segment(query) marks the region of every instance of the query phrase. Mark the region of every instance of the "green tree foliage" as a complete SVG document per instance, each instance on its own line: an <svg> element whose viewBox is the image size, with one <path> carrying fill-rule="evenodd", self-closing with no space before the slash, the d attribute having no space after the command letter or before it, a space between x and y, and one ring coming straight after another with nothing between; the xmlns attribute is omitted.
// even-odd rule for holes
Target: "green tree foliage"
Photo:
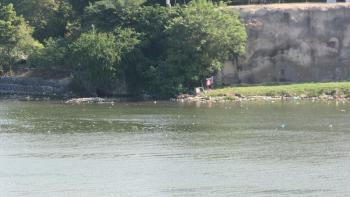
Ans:
<svg viewBox="0 0 350 197"><path fill-rule="evenodd" d="M167 97L183 91L189 91L195 86L199 85L204 78L213 74L221 68L224 61L231 59L243 53L245 48L246 35L244 26L239 22L239 15L224 5L216 5L210 2L204 1L195 1L186 6L176 6L170 9L164 7L158 6L125 7L111 1L100 1L87 8L83 19L85 28L95 25L100 30L109 32L113 28L117 26L130 27L141 33L141 42L135 50L125 56L127 60L122 62L126 66L124 71L129 88L129 92L137 91L135 93L145 92L154 95Z"/></svg>
<svg viewBox="0 0 350 197"><path fill-rule="evenodd" d="M111 31L117 26L121 26L125 27L126 26L130 27L129 24L136 19L137 20L135 15L140 12L141 8L147 9L147 7L141 7L143 0L133 0L129 1L125 0L100 0L93 4L91 4L85 8L84 14L82 18L82 24L84 29L90 29L92 24L97 28L101 30L107 31ZM136 28L132 24L131 27Z"/></svg>
<svg viewBox="0 0 350 197"><path fill-rule="evenodd" d="M137 35L132 29L117 29L112 33L99 33L94 30L83 34L71 46L71 59L75 69L75 78L76 82L85 93L94 96L108 95L114 80L122 73L122 67L120 64L123 54L133 49L134 45L138 44Z"/></svg>
<svg viewBox="0 0 350 197"><path fill-rule="evenodd" d="M118 65L119 60L120 62L120 55L116 51L116 41L112 33L97 33L94 31L86 33L82 34L80 38L76 41L75 41L71 47L72 51L72 63L75 67L75 77L76 83L81 84L81 88L84 88L86 92L90 95L97 96L97 93L109 87L116 74L119 70Z"/></svg>
<svg viewBox="0 0 350 197"><path fill-rule="evenodd" d="M27 61L29 66L34 68L38 68L47 70L51 70L55 72L69 72L71 69L67 63L68 53L67 45L68 47L68 45L66 40L61 38L57 39L51 38L47 40L46 40L43 48L37 50L30 54Z"/></svg>
<svg viewBox="0 0 350 197"><path fill-rule="evenodd" d="M224 3L228 5L235 5L248 4L248 0L213 0L210 2L217 3ZM146 0L145 5L151 6L153 5L157 5L166 6L166 0ZM175 6L180 5L184 5L188 4L193 0L170 0L171 5ZM263 2L263 0L261 0L259 1ZM278 0L274 0L277 1L278 3Z"/></svg>
<svg viewBox="0 0 350 197"><path fill-rule="evenodd" d="M35 28L34 35L44 43L44 47L37 50L23 50L28 46L40 46L31 36L33 29L25 23L23 18L17 17L11 5L0 14L8 13L10 20L5 17L0 19L7 22L0 23L1 55L6 51L14 51L6 57L17 57L29 54L29 66L49 70L54 73L73 73L75 83L78 88L89 95L110 95L116 80L126 81L130 93L138 94L145 93L160 97L168 97L181 92L187 92L201 83L203 79L219 71L225 61L235 58L244 52L246 39L245 27L239 22L239 15L225 5L218 5L202 0L183 5L178 4L169 8L142 0L6 0L2 1L9 3L14 3L17 10Z"/></svg>
<svg viewBox="0 0 350 197"><path fill-rule="evenodd" d="M83 14L85 7L86 7L91 4L92 4L97 1L99 0L69 0L69 3L72 5L73 9L79 16Z"/></svg>
<svg viewBox="0 0 350 197"><path fill-rule="evenodd" d="M82 19L83 28L86 29L90 29L92 25L101 30L107 31L111 31L114 29L115 25L121 21L125 11L121 5L115 1L111 0L102 0L104 1L99 1L90 6L86 7L84 15Z"/></svg>
<svg viewBox="0 0 350 197"><path fill-rule="evenodd" d="M63 37L66 31L66 26L69 21L72 20L72 7L67 0L13 0L3 0L5 4L11 3L14 5L15 9L18 14L23 16L35 30L33 36L38 40L42 41L50 37L56 37L60 36Z"/></svg>
<svg viewBox="0 0 350 197"><path fill-rule="evenodd" d="M139 53L136 57L134 63L128 65L127 79L129 85L135 85L130 89L137 90L142 90L152 95L163 97L167 97L172 96L180 92L187 92L193 89L193 87L201 84L202 80L220 70L224 62L244 53L247 36L244 28L239 19L239 15L225 5L216 5L210 2L204 1L193 1L187 6L176 6L171 9L160 7L152 7L148 10L142 10L140 14L134 15L132 24L134 28L144 33L143 41L139 48Z"/></svg>
<svg viewBox="0 0 350 197"><path fill-rule="evenodd" d="M119 3L117 4L110 1L102 1L86 8L84 16L82 20L83 22L83 29L87 29L94 25L101 31L110 32L116 27L133 28L135 31L140 33L140 38L141 42L136 49L126 55L123 61L125 76L131 94L137 94L145 90L147 83L144 82L151 78L147 76L149 68L155 65L164 52L164 43L165 35L164 33L166 21L171 18L172 9L168 9L160 6L123 6Z"/></svg>
<svg viewBox="0 0 350 197"><path fill-rule="evenodd" d="M32 38L32 28L27 25L22 17L17 16L12 4L9 4L5 6L0 5L0 66L11 71L12 66L15 64L16 60L23 58L29 53L40 47L42 46Z"/></svg>
<svg viewBox="0 0 350 197"><path fill-rule="evenodd" d="M166 25L170 19L178 15L178 13L174 10L159 6L146 6L137 8L129 12L127 20L123 25L126 26L132 26L136 31L141 33L141 42L135 50L127 56L128 60L125 72L127 82L130 94L138 94L141 92L149 92L150 86L157 85L153 83L154 79L154 70L162 59L163 59L166 51L166 38L165 30Z"/></svg>
<svg viewBox="0 0 350 197"><path fill-rule="evenodd" d="M163 87L159 91L167 95L175 93L179 91L186 91L194 86L200 85L201 80L213 74L222 68L223 64L226 60L232 59L245 52L245 45L247 37L245 28L241 23L239 19L239 15L231 9L227 9L224 5L217 6L210 2L200 0L198 1L192 1L186 8L177 7L178 11L180 15L171 19L168 23L166 33L167 39L166 54L165 59L160 64L155 77L158 78L159 87Z"/></svg>

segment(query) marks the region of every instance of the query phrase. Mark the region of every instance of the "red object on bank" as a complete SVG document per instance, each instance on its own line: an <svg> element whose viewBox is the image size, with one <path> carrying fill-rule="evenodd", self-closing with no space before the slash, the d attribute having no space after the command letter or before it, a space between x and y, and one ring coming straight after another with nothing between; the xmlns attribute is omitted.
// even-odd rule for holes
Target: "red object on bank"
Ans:
<svg viewBox="0 0 350 197"><path fill-rule="evenodd" d="M206 78L206 86L209 87L212 85L213 85L214 81L213 75L212 77L208 78Z"/></svg>

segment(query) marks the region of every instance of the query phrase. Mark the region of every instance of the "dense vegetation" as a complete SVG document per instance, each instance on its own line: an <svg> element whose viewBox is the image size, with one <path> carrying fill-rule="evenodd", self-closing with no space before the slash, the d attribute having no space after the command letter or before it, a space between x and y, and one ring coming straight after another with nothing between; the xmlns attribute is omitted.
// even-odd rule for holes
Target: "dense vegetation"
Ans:
<svg viewBox="0 0 350 197"><path fill-rule="evenodd" d="M221 69L223 62L236 57L244 52L247 37L244 26L240 23L238 14L224 4L209 2L202 0L188 2L184 1L172 6L165 7L162 1L120 0L1 0L0 11L0 66L4 72L11 74L12 66L21 60L25 60L30 67L56 74L72 76L74 80L72 86L78 94L93 96L112 96L114 87L119 85L126 84L129 93L136 95L145 94L158 97L168 97L183 92L187 92L200 85L203 80Z"/></svg>
<svg viewBox="0 0 350 197"><path fill-rule="evenodd" d="M17 16L13 8L12 4L8 4L10 5L0 7L0 57L1 63L0 61L1 66L6 68L11 71L11 68L15 61L20 58L26 54L31 52L37 48L41 48L41 45L33 39L31 35L33 31L31 27L27 25L22 17Z"/></svg>

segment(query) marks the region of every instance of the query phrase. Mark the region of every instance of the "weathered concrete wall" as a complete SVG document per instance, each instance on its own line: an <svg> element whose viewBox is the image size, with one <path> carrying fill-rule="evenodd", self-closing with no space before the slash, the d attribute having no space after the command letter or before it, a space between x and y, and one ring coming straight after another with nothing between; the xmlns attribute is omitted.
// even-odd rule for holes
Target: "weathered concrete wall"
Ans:
<svg viewBox="0 0 350 197"><path fill-rule="evenodd" d="M32 77L0 77L0 98L19 99L50 99L48 98L58 99L76 97L85 96L83 95L75 94L72 88L71 81L72 83L72 78L64 78L57 80L48 80L40 78ZM127 88L125 82L116 81L113 87L115 87L109 91L107 96L124 97L128 96ZM105 96L103 95L96 95L99 96Z"/></svg>
<svg viewBox="0 0 350 197"><path fill-rule="evenodd" d="M226 64L224 69L218 76L218 81L226 85L237 83L289 82L325 81L346 80L350 79L350 3L342 3L340 4L297 4L265 5L234 7L240 11L242 20L246 26L248 34L248 42L247 53L236 62Z"/></svg>
<svg viewBox="0 0 350 197"><path fill-rule="evenodd" d="M70 83L70 79L63 79L59 81L45 80L38 78L14 77L15 78L9 77L2 77L0 80L0 97L13 98L32 97L36 98L47 97L53 97L60 98L69 97L70 93L68 89L68 84Z"/></svg>

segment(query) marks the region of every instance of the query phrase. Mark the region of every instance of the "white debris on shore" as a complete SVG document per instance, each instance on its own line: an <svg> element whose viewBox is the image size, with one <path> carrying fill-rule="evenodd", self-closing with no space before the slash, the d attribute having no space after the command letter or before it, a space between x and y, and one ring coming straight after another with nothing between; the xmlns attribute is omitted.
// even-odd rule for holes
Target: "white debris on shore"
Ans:
<svg viewBox="0 0 350 197"><path fill-rule="evenodd" d="M348 102L349 100L348 98L342 97L338 97L327 95L322 95L317 97L295 96L240 96L242 95L234 96L212 96L214 97L203 95L194 95L182 94L177 97L177 98L171 100L173 101L187 103L195 103L199 102L203 103L214 102L222 103L227 102L240 102L261 101L273 102L280 101L297 101L301 100L322 101L333 101Z"/></svg>
<svg viewBox="0 0 350 197"><path fill-rule="evenodd" d="M86 98L74 98L66 101L65 103L68 104L104 104L108 103L113 104L114 102L118 102L121 100L117 99L108 99L97 97L90 97Z"/></svg>

